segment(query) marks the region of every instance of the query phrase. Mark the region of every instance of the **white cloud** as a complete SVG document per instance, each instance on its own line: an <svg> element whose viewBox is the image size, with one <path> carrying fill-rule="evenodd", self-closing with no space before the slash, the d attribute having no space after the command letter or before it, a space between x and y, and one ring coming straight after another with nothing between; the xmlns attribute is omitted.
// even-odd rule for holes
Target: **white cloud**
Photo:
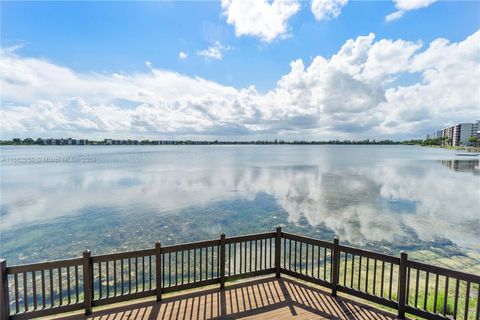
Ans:
<svg viewBox="0 0 480 320"><path fill-rule="evenodd" d="M218 41L217 40L214 44L206 49L197 51L197 54L205 58L206 59L213 59L222 60L224 51L230 50L233 48L229 46L224 46Z"/></svg>
<svg viewBox="0 0 480 320"><path fill-rule="evenodd" d="M180 51L178 56L179 58L179 59L183 60L187 58L188 56L188 54L182 51Z"/></svg>
<svg viewBox="0 0 480 320"><path fill-rule="evenodd" d="M400 18L404 15L406 11L414 10L427 7L437 1L438 0L392 0L395 4L397 11L394 12L386 16L385 19L387 21L392 21Z"/></svg>
<svg viewBox="0 0 480 320"><path fill-rule="evenodd" d="M198 137L237 137L286 135L287 139L296 138L349 138L422 136L427 132L455 121L471 121L478 118L480 102L479 82L480 66L480 30L461 42L451 43L444 39L435 39L424 50L422 42L382 39L375 41L375 34L350 39L330 58L318 56L307 66L301 59L291 62L291 71L280 78L275 88L265 93L260 93L252 86L241 89L226 86L200 78L157 69L153 66L145 73L123 74L103 74L79 73L45 60L20 56L14 52L3 52L0 64L2 94L1 129L3 136L60 136L68 134L75 136L120 136L159 137L168 135Z"/></svg>
<svg viewBox="0 0 480 320"><path fill-rule="evenodd" d="M348 4L348 0L312 0L311 5L311 10L314 15L315 19L319 21L333 19L339 16L343 7Z"/></svg>
<svg viewBox="0 0 480 320"><path fill-rule="evenodd" d="M289 1L279 0L268 1L266 0L222 0L221 5L223 10L223 14L227 17L227 22L235 26L235 32L238 37L243 36L251 36L258 37L265 42L270 42L280 36L286 35L288 31L288 27L287 23L290 18L300 10L300 3L296 0Z"/></svg>

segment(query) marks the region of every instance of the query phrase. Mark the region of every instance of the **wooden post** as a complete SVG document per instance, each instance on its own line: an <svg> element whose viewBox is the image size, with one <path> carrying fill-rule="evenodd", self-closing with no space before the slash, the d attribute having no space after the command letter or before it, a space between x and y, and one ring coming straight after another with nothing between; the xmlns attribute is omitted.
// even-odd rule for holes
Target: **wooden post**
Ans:
<svg viewBox="0 0 480 320"><path fill-rule="evenodd" d="M8 282L7 268L6 264L6 260L0 260L0 306L1 312L0 319L3 320L8 320L10 312L9 307L9 303L10 303L9 299Z"/></svg>
<svg viewBox="0 0 480 320"><path fill-rule="evenodd" d="M162 280L161 267L161 243L162 242L158 241L155 243L155 247L156 267L156 301L159 302L162 300L162 285L161 278Z"/></svg>
<svg viewBox="0 0 480 320"><path fill-rule="evenodd" d="M93 288L92 275L91 254L90 250L83 251L83 276L84 298L84 307L86 316L91 314L92 312Z"/></svg>
<svg viewBox="0 0 480 320"><path fill-rule="evenodd" d="M225 263L226 265L225 258L226 254L225 253L226 248L225 243L225 234L223 233L221 234L220 245L220 258L219 256L220 262L220 288L222 288L222 290L225 286Z"/></svg>
<svg viewBox="0 0 480 320"><path fill-rule="evenodd" d="M281 227L279 226L276 227L275 242L275 261L276 277L279 278L280 276L280 267L281 243Z"/></svg>
<svg viewBox="0 0 480 320"><path fill-rule="evenodd" d="M406 252L402 251L400 258L399 274L398 293L398 317L401 319L405 319L406 294L407 280L407 270L408 256Z"/></svg>
<svg viewBox="0 0 480 320"><path fill-rule="evenodd" d="M332 294L333 296L337 296L337 292L339 280L339 273L340 259L339 240L338 236L335 236L333 242L333 248L332 253L333 257L332 262L333 262L332 269Z"/></svg>

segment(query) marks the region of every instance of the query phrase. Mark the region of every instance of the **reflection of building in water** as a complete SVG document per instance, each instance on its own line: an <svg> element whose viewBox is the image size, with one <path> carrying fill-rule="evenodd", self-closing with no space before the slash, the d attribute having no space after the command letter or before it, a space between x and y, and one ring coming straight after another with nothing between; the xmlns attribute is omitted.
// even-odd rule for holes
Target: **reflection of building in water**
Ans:
<svg viewBox="0 0 480 320"><path fill-rule="evenodd" d="M472 172L475 174L480 174L480 161L478 160L441 160L440 163L445 166L452 170L456 171L467 172Z"/></svg>

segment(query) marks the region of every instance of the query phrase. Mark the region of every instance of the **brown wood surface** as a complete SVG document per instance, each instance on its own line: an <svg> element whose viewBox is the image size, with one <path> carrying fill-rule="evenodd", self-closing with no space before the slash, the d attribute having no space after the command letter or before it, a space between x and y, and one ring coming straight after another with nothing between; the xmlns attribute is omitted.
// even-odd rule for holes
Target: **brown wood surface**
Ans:
<svg viewBox="0 0 480 320"><path fill-rule="evenodd" d="M122 319L262 319L357 319L368 320L372 319L381 320L396 319L395 315L340 297L332 297L329 292L291 279L267 277L267 278L226 286L225 290L217 289L202 290L186 294L179 294L164 299L157 303L153 301L127 305L92 313L87 319L105 320ZM84 319L81 315L58 318L65 320Z"/></svg>

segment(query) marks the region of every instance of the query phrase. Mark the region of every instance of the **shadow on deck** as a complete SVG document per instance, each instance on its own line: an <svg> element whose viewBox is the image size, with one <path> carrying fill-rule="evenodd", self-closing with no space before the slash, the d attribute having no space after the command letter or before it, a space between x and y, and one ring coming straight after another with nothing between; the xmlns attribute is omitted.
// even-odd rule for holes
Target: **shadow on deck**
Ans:
<svg viewBox="0 0 480 320"><path fill-rule="evenodd" d="M153 301L123 306L95 312L86 319L104 320L131 319L139 320L154 319L254 319L349 319L367 320L374 319L379 320L398 319L393 314L340 297L332 297L329 292L321 290L287 278L266 278L258 280L235 284L228 286L223 290L217 289L202 290L186 294L180 294L163 299L160 304ZM84 318L77 316L70 316L56 319L70 320Z"/></svg>

